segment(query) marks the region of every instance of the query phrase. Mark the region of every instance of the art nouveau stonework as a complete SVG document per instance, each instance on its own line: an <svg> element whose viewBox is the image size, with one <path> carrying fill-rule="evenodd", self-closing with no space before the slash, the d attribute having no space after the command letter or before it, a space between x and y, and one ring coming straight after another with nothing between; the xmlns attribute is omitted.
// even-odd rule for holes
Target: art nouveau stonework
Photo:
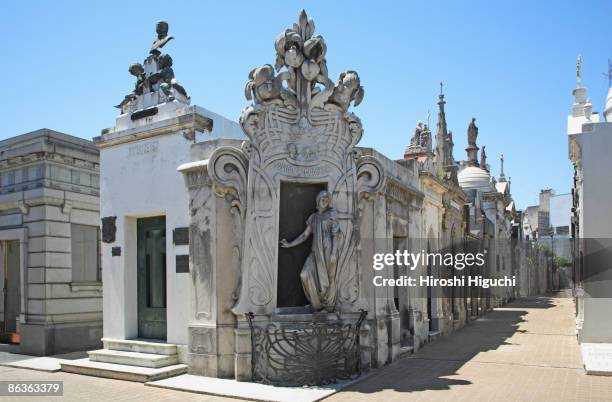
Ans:
<svg viewBox="0 0 612 402"><path fill-rule="evenodd" d="M250 141L241 151L249 165L245 189L235 189L247 197L239 201L246 205L245 238L242 268L242 282L238 300L233 310L238 313L272 314L276 305L275 299L278 244L278 215L275 211L279 202L280 182L288 181L324 183L332 196L332 202L338 213L339 232L344 236L338 247L338 257L335 281L332 285L335 302L330 310L358 311L359 288L354 250L357 242L356 213L359 192L379 190L383 183L382 169L376 159L359 156L352 151L362 136L362 127L359 118L348 110L350 103L358 104L364 96L358 74L353 71L341 73L335 86L328 76L326 64L326 47L323 37L314 35L314 23L302 12L298 23L280 35L276 41L277 60L276 65L277 75L269 64L255 69L250 73L246 89L247 99L252 99L254 103L243 111L240 122ZM219 150L219 156L236 150Z"/></svg>
<svg viewBox="0 0 612 402"><path fill-rule="evenodd" d="M236 322L234 376L239 379L251 380L251 338L244 314L253 313L255 325L275 324L279 327L311 320L315 312L319 319L338 321L337 313L348 323L356 323L361 311L372 308L365 298L362 270L371 270L371 265L359 262L362 201L374 205L368 195L383 192L385 180L383 164L375 155L355 148L363 135L362 121L348 109L362 102L364 92L358 72L350 71L341 73L335 83L329 77L326 64L327 47L323 38L315 33L314 22L302 11L297 22L277 37L275 67L268 64L251 70L244 94L252 103L241 114L240 123L249 141L219 143L217 147L193 145L192 155L206 158L181 167L191 191L192 238L203 238L210 253L193 250L192 263L196 270L194 275L209 278L195 283L196 289L219 278L219 253L224 254L224 266L238 267L224 270L224 290L233 279L234 288L231 295L220 291L218 282L194 300L196 306L231 303L231 311ZM280 236L284 229L281 219L282 188L299 189L315 185L333 207L333 215L327 209L312 213L309 223L322 222L329 230L326 235L314 234L313 241L328 239L327 261L318 265L305 258L289 267L281 262L278 251L295 238L283 240ZM213 216L233 227L232 250L213 240L214 232L222 229L208 224ZM278 298L280 288L297 285L305 294L306 302L288 305ZM315 266L327 275L323 290L312 282L308 273ZM218 310L214 332L219 336L227 312ZM286 269L297 270L290 283L280 283ZM228 353L217 350L216 355L207 357L204 366ZM300 232L309 231L306 223L309 212L300 223ZM204 261L217 261L211 272L204 268ZM229 210L219 204L218 196L228 204ZM372 342L367 333L361 338L364 343ZM305 213L295 206L295 213ZM387 360L387 351L381 362ZM311 201L315 204L314 192Z"/></svg>

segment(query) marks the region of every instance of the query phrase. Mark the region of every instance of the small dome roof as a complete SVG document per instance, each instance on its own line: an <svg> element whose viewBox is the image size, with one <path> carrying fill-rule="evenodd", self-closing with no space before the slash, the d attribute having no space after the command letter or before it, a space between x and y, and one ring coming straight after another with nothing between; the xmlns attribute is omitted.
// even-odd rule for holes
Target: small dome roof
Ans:
<svg viewBox="0 0 612 402"><path fill-rule="evenodd" d="M491 177L489 173L485 170L478 167L473 166L469 166L460 171L458 175L458 180L460 187L464 190L469 190L476 189L480 190L491 191Z"/></svg>

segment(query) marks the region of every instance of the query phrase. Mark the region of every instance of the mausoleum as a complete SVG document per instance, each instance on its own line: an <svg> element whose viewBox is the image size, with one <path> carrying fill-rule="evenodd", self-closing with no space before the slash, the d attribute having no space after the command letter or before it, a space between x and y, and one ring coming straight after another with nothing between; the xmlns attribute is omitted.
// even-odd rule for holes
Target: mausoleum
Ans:
<svg viewBox="0 0 612 402"><path fill-rule="evenodd" d="M18 353L38 355L49 355L94 348L99 345L102 332L102 292L99 237L99 153L93 142L48 129L42 129L0 141L0 284L0 337L5 341L18 344Z"/></svg>

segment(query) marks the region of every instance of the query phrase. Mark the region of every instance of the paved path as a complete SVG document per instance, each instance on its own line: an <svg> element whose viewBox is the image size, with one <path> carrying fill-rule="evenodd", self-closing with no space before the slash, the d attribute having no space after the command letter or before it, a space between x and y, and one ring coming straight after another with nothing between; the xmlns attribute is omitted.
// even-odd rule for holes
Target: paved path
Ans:
<svg viewBox="0 0 612 402"><path fill-rule="evenodd" d="M325 400L328 401L381 401L385 402L404 401L612 401L612 377L586 376L583 372L579 349L575 336L572 299L540 297L520 300L498 309L448 337L422 348L418 353L377 371L373 376ZM64 381L65 397L52 400L73 401L230 401L228 399L149 387L136 383L63 373L48 373L0 366L0 380L42 381L47 380ZM21 397L17 401L41 401L45 398Z"/></svg>
<svg viewBox="0 0 612 402"><path fill-rule="evenodd" d="M374 401L557 401L612 401L612 377L586 376L583 371L579 347L576 338L572 299L566 298L535 297L518 300L494 311L448 337L426 346L414 355L399 361L379 371L373 376L326 400L339 402Z"/></svg>

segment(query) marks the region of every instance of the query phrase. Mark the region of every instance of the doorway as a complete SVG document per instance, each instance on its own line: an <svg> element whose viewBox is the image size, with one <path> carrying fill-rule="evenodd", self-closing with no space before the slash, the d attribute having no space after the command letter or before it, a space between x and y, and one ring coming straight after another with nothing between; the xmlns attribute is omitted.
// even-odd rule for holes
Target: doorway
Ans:
<svg viewBox="0 0 612 402"><path fill-rule="evenodd" d="M327 188L326 183L307 183L281 182L279 214L279 240L284 238L291 241L300 235L306 228L306 222L310 215L316 211L316 197L319 192ZM279 247L278 262L277 307L301 307L309 304L303 289L300 277L301 270L312 248L312 235L303 244L290 248Z"/></svg>
<svg viewBox="0 0 612 402"><path fill-rule="evenodd" d="M167 336L166 299L166 226L165 217L142 218L137 220L137 288L138 310L138 334L139 338L160 339L165 340Z"/></svg>
<svg viewBox="0 0 612 402"><path fill-rule="evenodd" d="M2 295L2 313L3 311L2 323L0 327L0 340L16 344L20 342L19 329L20 303L20 244L19 240L5 240L0 242L0 252L2 265L0 271L1 275Z"/></svg>

